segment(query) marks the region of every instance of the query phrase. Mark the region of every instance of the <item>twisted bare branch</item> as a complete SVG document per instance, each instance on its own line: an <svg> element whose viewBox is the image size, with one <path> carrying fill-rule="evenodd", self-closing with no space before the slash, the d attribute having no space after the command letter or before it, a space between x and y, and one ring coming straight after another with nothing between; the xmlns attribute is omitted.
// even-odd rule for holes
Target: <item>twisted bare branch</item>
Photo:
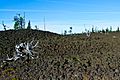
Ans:
<svg viewBox="0 0 120 80"><path fill-rule="evenodd" d="M7 54L7 58L6 61L15 61L22 58L29 58L34 59L33 55L35 54L33 53L37 53L33 51L33 47L34 48L38 45L39 41L36 42L34 46L33 44L34 40L33 39L30 43L26 42L28 43L23 42L25 43L20 43L20 44L15 46L15 51L13 57L11 59Z"/></svg>

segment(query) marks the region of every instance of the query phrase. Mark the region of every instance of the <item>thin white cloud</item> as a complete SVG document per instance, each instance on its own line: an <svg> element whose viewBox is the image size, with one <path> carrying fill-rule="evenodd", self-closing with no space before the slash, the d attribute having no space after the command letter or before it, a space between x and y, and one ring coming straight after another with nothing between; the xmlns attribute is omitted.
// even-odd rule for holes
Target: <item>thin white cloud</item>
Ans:
<svg viewBox="0 0 120 80"><path fill-rule="evenodd" d="M62 4L75 5L79 5L78 1L80 0L76 1L72 1L68 0L70 1L64 0L44 0L44 1L52 3L57 3Z"/></svg>
<svg viewBox="0 0 120 80"><path fill-rule="evenodd" d="M102 14L106 13L107 14L120 14L120 11L114 11L116 12L112 11L83 11L85 12L81 11L73 11L59 10L39 10L25 9L0 9L0 12L58 12L71 13L94 13L98 14L96 13L100 14L98 13Z"/></svg>
<svg viewBox="0 0 120 80"><path fill-rule="evenodd" d="M0 9L0 12L45 12L49 10L32 10L20 9Z"/></svg>

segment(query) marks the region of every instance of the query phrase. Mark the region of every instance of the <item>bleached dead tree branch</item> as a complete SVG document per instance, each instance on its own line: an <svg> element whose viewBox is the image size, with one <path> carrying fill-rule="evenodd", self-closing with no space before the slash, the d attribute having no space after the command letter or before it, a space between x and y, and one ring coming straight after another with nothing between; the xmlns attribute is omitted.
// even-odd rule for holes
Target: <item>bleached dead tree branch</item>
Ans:
<svg viewBox="0 0 120 80"><path fill-rule="evenodd" d="M24 43L20 43L20 44L15 46L15 51L13 57L10 58L7 54L7 59L3 62L8 61L15 61L19 59L24 58L31 59L29 58L34 59L33 55L34 57L34 53L37 53L32 50L36 47L37 47L37 46L39 42L38 40L33 46L33 44L34 40L33 40L29 43L30 42L25 43L24 41Z"/></svg>

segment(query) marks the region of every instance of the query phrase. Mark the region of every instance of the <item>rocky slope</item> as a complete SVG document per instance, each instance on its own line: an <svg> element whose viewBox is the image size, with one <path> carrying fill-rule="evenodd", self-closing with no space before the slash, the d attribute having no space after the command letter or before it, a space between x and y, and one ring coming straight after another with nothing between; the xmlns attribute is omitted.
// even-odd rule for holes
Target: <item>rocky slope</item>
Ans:
<svg viewBox="0 0 120 80"><path fill-rule="evenodd" d="M85 34L73 35L64 36L53 33L40 31L34 30L21 30L15 31L11 30L6 32L2 31L0 33L0 59L1 61L0 66L1 64L0 71L0 79L2 80L6 79L7 80L119 80L120 78L120 32L112 32L108 34L98 33L92 33L90 37L87 37ZM20 43L23 42L28 41L28 42L32 40L32 38L39 41L38 47L33 50L37 52L39 52L35 54L39 57L29 61L30 62L20 60L16 61L3 63L2 59L6 58L7 53L11 56L12 56L15 49L14 48L15 45Z"/></svg>

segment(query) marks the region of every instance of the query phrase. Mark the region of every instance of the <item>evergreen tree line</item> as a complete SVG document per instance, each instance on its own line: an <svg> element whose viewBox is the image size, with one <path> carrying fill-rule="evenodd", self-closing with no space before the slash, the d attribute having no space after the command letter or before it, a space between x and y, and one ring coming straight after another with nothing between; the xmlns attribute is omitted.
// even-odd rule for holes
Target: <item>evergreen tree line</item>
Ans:
<svg viewBox="0 0 120 80"><path fill-rule="evenodd" d="M14 21L13 19L14 23L14 30L25 29L32 29L31 23L30 19L29 21L26 28L25 27L25 17L21 16L20 14L16 14L18 15L14 16ZM3 25L5 32L7 29L6 30L7 27L4 23L4 21L2 21L2 27ZM35 25L35 28L38 29L37 25Z"/></svg>
<svg viewBox="0 0 120 80"><path fill-rule="evenodd" d="M108 33L113 32L112 27L111 25L110 28L108 28L100 30L95 30L93 26L91 33L92 32L93 33ZM120 32L120 30L118 26L116 32Z"/></svg>
<svg viewBox="0 0 120 80"><path fill-rule="evenodd" d="M19 14L15 16L14 17L14 29L16 30L21 29L25 29L25 17L23 17ZM30 19L27 26L27 29L31 29L31 24Z"/></svg>
<svg viewBox="0 0 120 80"><path fill-rule="evenodd" d="M93 26L91 31L86 29L85 30L86 32L97 33L108 33L113 32L112 27L111 25L110 28L102 29L103 30L98 30L95 28ZM68 31L66 30L64 30L64 35L71 34L72 34L72 26L71 28L70 26ZM115 32L120 32L120 30L118 26L117 29Z"/></svg>

